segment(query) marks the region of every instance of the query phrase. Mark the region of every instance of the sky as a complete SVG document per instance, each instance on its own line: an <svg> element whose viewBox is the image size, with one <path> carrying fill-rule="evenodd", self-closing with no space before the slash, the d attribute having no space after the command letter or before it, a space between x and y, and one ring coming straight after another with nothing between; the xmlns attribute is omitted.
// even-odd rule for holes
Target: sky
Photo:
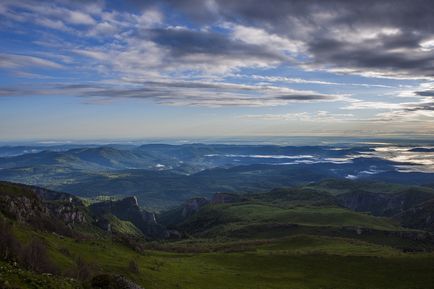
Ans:
<svg viewBox="0 0 434 289"><path fill-rule="evenodd" d="M327 1L275 0L271 1L235 0L87 1L66 1L0 0L0 141L46 139L126 139L158 137L298 136L433 137L434 130L434 6L431 0Z"/></svg>

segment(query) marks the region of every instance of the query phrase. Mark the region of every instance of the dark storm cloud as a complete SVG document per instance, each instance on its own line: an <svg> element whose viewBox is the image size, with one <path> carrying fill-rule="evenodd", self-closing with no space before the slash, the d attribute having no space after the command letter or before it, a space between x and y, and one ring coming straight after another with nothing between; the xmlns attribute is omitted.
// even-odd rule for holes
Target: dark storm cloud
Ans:
<svg viewBox="0 0 434 289"><path fill-rule="evenodd" d="M434 97L434 89L430 90L419 91L415 92L416 95L423 96L429 96Z"/></svg>
<svg viewBox="0 0 434 289"><path fill-rule="evenodd" d="M434 77L434 54L425 52L415 53L411 50L407 51L393 51L404 47L396 46L391 48L386 46L388 44L381 41L368 41L356 45L343 41L339 41L328 39L320 39L310 42L308 50L315 57L314 64L331 64L336 68L352 68L363 71L371 69L375 71L381 70L393 72L396 70L401 71L406 75L411 76L419 76L418 75ZM400 35L395 38L400 38Z"/></svg>
<svg viewBox="0 0 434 289"><path fill-rule="evenodd" d="M336 24L372 26L372 27L389 25L402 27L409 30L430 31L434 30L434 23L432 16L434 10L432 0L369 0L359 1L337 0L312 0L308 1L302 0L274 0L269 2L265 1L249 0L240 1L224 0L205 1L201 0L162 0L153 3L162 2L182 10L186 14L205 22L213 20L217 17L229 19L234 21L256 23L262 22L271 24L269 28L274 30L287 31L291 27L279 27L273 24L288 22L293 17L313 23L320 23L324 21ZM334 17L326 19L317 17L328 13Z"/></svg>
<svg viewBox="0 0 434 289"><path fill-rule="evenodd" d="M245 57L251 57L261 59L276 60L283 61L287 59L282 55L267 49L266 47L244 43L240 41L230 39L224 35L212 32L202 31L195 31L184 29L154 29L146 32L151 34L151 39L156 43L162 46L170 49L171 54L175 57L183 56L193 54L206 54L228 56L240 58Z"/></svg>
<svg viewBox="0 0 434 289"><path fill-rule="evenodd" d="M95 26L105 8L115 11L128 11L139 15L143 12L155 9L162 13L164 20L185 23L190 29L174 29L169 25L159 25L160 29L141 29L135 32L122 34L126 41L136 36L139 44L141 39L150 39L167 53L162 60L160 71L166 67L181 67L188 71L197 69L208 74L210 68L216 67L212 72L226 73L244 67L265 67L288 64L289 58L284 46L295 45L297 49L291 48L291 56L299 56L299 64L306 69L322 69L345 73L353 73L372 76L415 78L434 78L434 4L432 0L369 0L359 1L337 0L277 0L269 1L247 0L242 1L226 0L156 0L100 1L96 2L84 0L78 1L57 0L57 2L77 10L72 14L63 9L44 9L51 12L48 18L37 19L37 24L58 29L72 28L80 23L94 29L88 33L96 33L103 31L117 31L119 23L129 25L121 21L137 17L126 17L110 23L106 20ZM26 0L13 2L5 0L5 3L36 11L38 15L45 15L43 10L35 8L37 2ZM254 37L262 38L261 31L281 38L280 46L266 41L260 42L251 41ZM246 36L241 33L234 37L233 32L240 26L261 30ZM143 24L139 24L130 27L132 31ZM6 65L12 66L9 55ZM57 22L52 20L54 16L60 17ZM31 61L41 65L36 58ZM55 65L45 61L44 65ZM123 63L120 67L129 67Z"/></svg>
<svg viewBox="0 0 434 289"><path fill-rule="evenodd" d="M209 24L224 21L247 26L257 27L293 40L302 41L311 57L308 66L315 67L320 66L350 72L388 76L417 77L434 77L434 47L423 47L423 43L433 39L434 31L434 4L432 0L386 0L382 1L370 0L361 1L333 0L329 1L317 0L310 1L292 0L259 1L249 0L242 1L222 0L208 1L198 0L166 0L158 2L182 12L188 17L201 24ZM184 51L181 44L180 52ZM210 47L212 52L217 52ZM192 49L198 48L192 45Z"/></svg>

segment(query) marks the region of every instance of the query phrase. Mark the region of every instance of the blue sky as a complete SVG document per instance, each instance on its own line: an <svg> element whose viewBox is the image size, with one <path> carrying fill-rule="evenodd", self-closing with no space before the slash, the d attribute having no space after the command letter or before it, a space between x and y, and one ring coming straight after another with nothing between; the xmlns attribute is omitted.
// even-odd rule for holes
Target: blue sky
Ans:
<svg viewBox="0 0 434 289"><path fill-rule="evenodd" d="M360 4L349 1L274 1L268 4L262 1L191 0L171 1L15 1L1 0L0 8L0 140L130 138L167 137L337 135L372 136L434 135L434 23L430 1L364 1Z"/></svg>

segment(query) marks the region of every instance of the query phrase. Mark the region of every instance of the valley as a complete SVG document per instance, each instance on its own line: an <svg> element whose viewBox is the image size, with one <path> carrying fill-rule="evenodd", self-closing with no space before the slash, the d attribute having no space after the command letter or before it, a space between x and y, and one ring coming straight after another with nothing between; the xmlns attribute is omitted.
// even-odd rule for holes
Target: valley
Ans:
<svg viewBox="0 0 434 289"><path fill-rule="evenodd" d="M434 0L372 0L356 1L334 0L247 0L78 0L0 0L0 289L434 289Z"/></svg>
<svg viewBox="0 0 434 289"><path fill-rule="evenodd" d="M43 151L0 158L0 180L30 184L70 193L78 196L90 198L103 195L120 197L124 196L135 195L139 198L140 205L151 210L165 210L195 196L209 196L218 192L232 192L236 193L263 192L279 187L296 186L328 179L350 179L355 180L430 186L434 185L434 152L419 152L420 149L430 147L425 144L405 145L398 149L396 145L352 146L340 143L324 146L233 145L221 144L190 144L180 145L150 144L138 146L107 145L103 146L84 146L79 148L61 147L43 147ZM12 148L2 148L6 152ZM22 152L34 149L30 147Z"/></svg>
<svg viewBox="0 0 434 289"><path fill-rule="evenodd" d="M354 288L355 284L368 288L430 288L434 280L431 273L434 262L434 235L432 227L433 211L425 212L423 225L417 221L415 226L408 226L407 211L411 212L427 202L434 200L434 190L427 187L408 187L400 185L369 184L346 180L330 180L300 187L277 189L262 193L235 194L231 193L218 193L209 198L193 198L173 208L155 215L140 208L135 197L117 200L89 201L66 194L35 187L2 182L0 186L2 222L11 223L10 234L23 246L38 240L46 251L46 267L32 267L38 272L48 270L51 274L35 275L18 253L9 255L9 260L17 260L18 264L2 263L0 267L0 283L15 284L21 288L87 288L99 280L121 275L146 288L337 288ZM374 214L356 210L368 202L360 194L366 194L367 199L385 194L405 201L386 206L391 210L379 212L377 206L372 208ZM351 195L357 196L358 202L346 200ZM5 250L8 244L0 241L0 249ZM417 194L417 198L402 197ZM360 188L365 188L366 192L360 193Z"/></svg>

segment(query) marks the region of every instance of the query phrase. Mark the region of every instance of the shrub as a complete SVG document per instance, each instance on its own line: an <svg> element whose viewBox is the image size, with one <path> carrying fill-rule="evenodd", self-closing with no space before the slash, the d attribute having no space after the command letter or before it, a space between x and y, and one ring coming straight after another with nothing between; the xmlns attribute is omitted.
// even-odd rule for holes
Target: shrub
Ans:
<svg viewBox="0 0 434 289"><path fill-rule="evenodd" d="M139 267L136 261L135 260L131 260L128 265L128 269L131 273L138 274L140 270L139 271Z"/></svg>
<svg viewBox="0 0 434 289"><path fill-rule="evenodd" d="M64 256L71 257L72 255L68 248L64 247L63 247L59 249L59 252L63 254Z"/></svg>

